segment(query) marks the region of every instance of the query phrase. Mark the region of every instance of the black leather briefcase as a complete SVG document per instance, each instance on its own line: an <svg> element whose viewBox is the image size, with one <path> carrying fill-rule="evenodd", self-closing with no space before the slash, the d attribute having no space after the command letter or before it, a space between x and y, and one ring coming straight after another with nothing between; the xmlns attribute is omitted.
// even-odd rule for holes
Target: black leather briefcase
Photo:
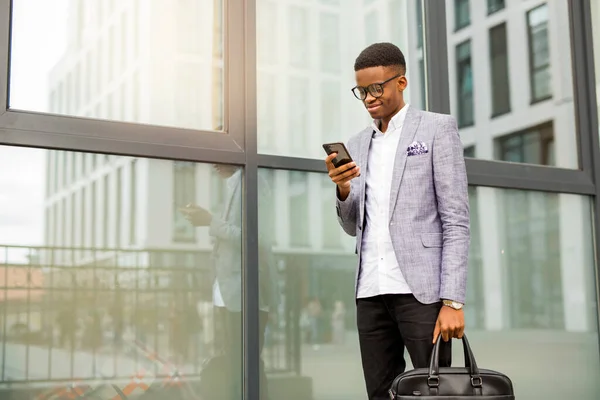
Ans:
<svg viewBox="0 0 600 400"><path fill-rule="evenodd" d="M429 368L421 368L408 371L396 377L389 391L391 400L462 400L466 399L477 400L515 400L512 382L506 375L492 370L479 369L476 362L466 336L462 337L465 359L465 367L439 368L439 351L442 338L438 338L432 352Z"/></svg>

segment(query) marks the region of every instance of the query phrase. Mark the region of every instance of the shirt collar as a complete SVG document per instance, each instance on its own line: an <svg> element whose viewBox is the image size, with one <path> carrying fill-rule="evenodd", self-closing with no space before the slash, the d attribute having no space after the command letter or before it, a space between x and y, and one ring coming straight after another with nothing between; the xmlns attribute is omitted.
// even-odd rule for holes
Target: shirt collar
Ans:
<svg viewBox="0 0 600 400"><path fill-rule="evenodd" d="M396 113L392 118L388 126L387 132L391 132L396 130L402 127L409 107L409 103L406 103L401 110ZM380 120L373 120L372 125L373 129L379 134L384 134L380 131L379 126Z"/></svg>

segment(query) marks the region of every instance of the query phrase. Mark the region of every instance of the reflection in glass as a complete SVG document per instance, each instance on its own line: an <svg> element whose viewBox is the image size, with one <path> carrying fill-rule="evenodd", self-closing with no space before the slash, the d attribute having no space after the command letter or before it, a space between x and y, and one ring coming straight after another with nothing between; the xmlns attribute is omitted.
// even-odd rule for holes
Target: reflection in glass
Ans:
<svg viewBox="0 0 600 400"><path fill-rule="evenodd" d="M37 394L65 391L110 399L118 395L116 388L129 396L151 392L158 398L196 399L218 391L228 400L241 398L242 351L241 347L242 171L239 167L178 162L0 146L0 170L21 170L24 174L0 174L0 303L0 383L14 385L9 389L0 389L0 397L19 398L29 392L33 399Z"/></svg>
<svg viewBox="0 0 600 400"><path fill-rule="evenodd" d="M421 0L372 0L367 2L317 1L291 3L271 0L258 0L257 5L257 77L258 149L260 153L313 158L325 158L321 145L326 142L346 140L369 124L369 116L364 107L351 93L351 88L356 86L353 67L355 59L365 47L375 42L387 41L397 44L405 54L409 87L405 92L405 99L415 107L425 109L425 71L423 45L422 7Z"/></svg>
<svg viewBox="0 0 600 400"><path fill-rule="evenodd" d="M223 130L223 0L179 0L175 6L168 6L158 1L131 0L114 2L58 0L51 2L43 0L23 0L13 2L10 108L75 116L207 130Z"/></svg>
<svg viewBox="0 0 600 400"><path fill-rule="evenodd" d="M506 24L504 23L491 28L489 32L491 73L493 82L507 82L503 85L500 84L492 86L492 115L497 116L510 111L510 90L508 64L507 39L506 32Z"/></svg>
<svg viewBox="0 0 600 400"><path fill-rule="evenodd" d="M463 1L446 0L451 112L458 119L462 141L465 147L477 146L477 158L504 161L545 165L577 169L579 165L574 117L573 72L570 57L561 57L571 46L570 39L568 1L558 0L541 3L490 1ZM472 17L469 25L458 31L454 30L452 22L464 12L464 3L468 3ZM506 157L506 141L511 141L512 152L528 154L523 157Z"/></svg>
<svg viewBox="0 0 600 400"><path fill-rule="evenodd" d="M455 18L454 30L458 30L469 25L471 20L470 15L470 0L454 0Z"/></svg>
<svg viewBox="0 0 600 400"><path fill-rule="evenodd" d="M488 14L491 14L501 10L505 8L505 0L487 0L487 10Z"/></svg>
<svg viewBox="0 0 600 400"><path fill-rule="evenodd" d="M456 46L457 70L458 79L457 84L459 88L460 105L458 117L458 123L459 127L473 126L474 114L473 77L471 55L471 41L466 41Z"/></svg>
<svg viewBox="0 0 600 400"><path fill-rule="evenodd" d="M274 279L279 292L277 307L271 314L265 340L264 359L267 372L287 372L288 378L270 376L269 387L271 398L315 399L365 399L365 395L355 323L354 294L354 266L356 262L353 239L345 235L339 226L335 214L334 191L330 180L323 174L288 171L259 170L259 176L270 188L270 196L262 195L259 199L259 210L271 206L271 219L260 218L259 231L262 236L271 232L274 238L273 261L277 267ZM265 272L261 272L261 281L266 278ZM264 263L262 256L259 264Z"/></svg>
<svg viewBox="0 0 600 400"><path fill-rule="evenodd" d="M503 371L513 380L516 395L519 399L562 398L595 398L600 388L597 378L600 374L596 293L594 285L594 266L590 198L575 195L496 189L480 187L470 189L472 238L469 265L468 297L465 315L469 337L480 367ZM454 346L454 361L456 365L463 362L459 346Z"/></svg>
<svg viewBox="0 0 600 400"><path fill-rule="evenodd" d="M561 398L593 398L600 388L596 378L600 374L591 219L589 198L574 195L469 187L472 230L468 285L465 316L469 338L480 366L501 371L512 377L518 399ZM264 356L272 396L278 394L277 380L271 372L284 370L294 376L286 381L287 397L325 399L365 399L365 392L355 320L354 281L356 261L354 239L343 233L337 223L333 186L326 174L260 170L260 176L270 187L270 195L261 196L258 203L273 210L271 219L262 217L259 227L261 234L273 233L274 240L275 286L279 291L277 311L271 313L266 332ZM455 346L454 366L463 363L460 346Z"/></svg>
<svg viewBox="0 0 600 400"><path fill-rule="evenodd" d="M531 98L532 102L543 100L552 97L550 59L550 50L548 24L548 6L545 4L527 12L528 32L530 51L530 69L532 77L531 86Z"/></svg>

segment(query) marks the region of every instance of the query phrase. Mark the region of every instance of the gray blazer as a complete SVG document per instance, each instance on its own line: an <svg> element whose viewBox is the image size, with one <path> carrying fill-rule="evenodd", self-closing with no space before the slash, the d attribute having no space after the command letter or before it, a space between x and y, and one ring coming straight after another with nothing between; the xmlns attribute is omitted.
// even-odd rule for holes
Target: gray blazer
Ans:
<svg viewBox="0 0 600 400"><path fill-rule="evenodd" d="M240 178L225 200L225 213L219 217L214 217L209 229L209 233L214 239L212 255L213 271L218 281L221 294L226 308L230 311L239 312L242 308L242 266L243 262L242 223L242 182ZM258 244L259 254L259 306L262 311L275 311L278 303L277 280L277 274L274 256L272 250L273 243L272 228L273 208L272 204L273 194L267 181L259 170L258 182L259 196L258 208L259 230Z"/></svg>
<svg viewBox="0 0 600 400"><path fill-rule="evenodd" d="M464 303L465 299L469 246L470 241L468 188L463 151L455 118L451 116L422 111L409 106L396 154L390 199L390 220L389 225L393 246L401 271L416 299L422 303L429 304L445 299ZM373 130L369 127L351 138L347 145L348 151L362 171L361 176L352 180L350 196L343 202L338 197L336 206L339 223L347 234L356 237L356 251L359 256L356 270L355 291L358 284L363 226L365 219L365 184L368 156Z"/></svg>

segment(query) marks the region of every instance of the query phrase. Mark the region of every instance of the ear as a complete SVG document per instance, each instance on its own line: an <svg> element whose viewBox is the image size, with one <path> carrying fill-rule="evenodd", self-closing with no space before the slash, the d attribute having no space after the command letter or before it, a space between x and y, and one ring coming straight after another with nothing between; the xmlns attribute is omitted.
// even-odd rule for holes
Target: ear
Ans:
<svg viewBox="0 0 600 400"><path fill-rule="evenodd" d="M408 84L408 82L406 76L402 75L404 76L399 77L396 82L397 84L397 89L400 91L404 91L406 88Z"/></svg>

